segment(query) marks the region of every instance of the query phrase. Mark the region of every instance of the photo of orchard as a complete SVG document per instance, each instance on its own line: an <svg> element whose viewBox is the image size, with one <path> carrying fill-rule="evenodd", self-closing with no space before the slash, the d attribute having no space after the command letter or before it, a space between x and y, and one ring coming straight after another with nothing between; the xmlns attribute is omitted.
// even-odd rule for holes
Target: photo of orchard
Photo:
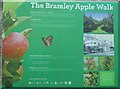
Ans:
<svg viewBox="0 0 120 89"><path fill-rule="evenodd" d="M114 28L113 25L114 25L113 22L113 14L105 13L85 13L84 16L84 33L113 33L114 32L113 29Z"/></svg>

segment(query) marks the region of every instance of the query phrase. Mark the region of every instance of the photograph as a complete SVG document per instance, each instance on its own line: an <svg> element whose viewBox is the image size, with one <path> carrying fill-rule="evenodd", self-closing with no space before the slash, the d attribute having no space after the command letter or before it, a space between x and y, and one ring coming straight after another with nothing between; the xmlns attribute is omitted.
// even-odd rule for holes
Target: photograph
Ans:
<svg viewBox="0 0 120 89"><path fill-rule="evenodd" d="M114 30L113 14L107 13L85 13L84 16L84 33L101 33L105 34L110 33L114 33L114 32L113 28Z"/></svg>
<svg viewBox="0 0 120 89"><path fill-rule="evenodd" d="M84 86L98 86L99 84L98 85L99 82L98 81L99 77L98 72L84 72Z"/></svg>
<svg viewBox="0 0 120 89"><path fill-rule="evenodd" d="M22 63L23 63L24 60L26 60L25 57L26 56L28 51L30 52L29 50L31 46L30 41L30 39L29 39L31 35L30 35L32 32L32 27L30 27L29 22L31 18L27 15L26 14L21 12L23 14L18 13L17 10L18 10L26 3L22 2L11 2L13 3L7 2L3 2L3 4L2 19L0 15L0 20L1 18L2 20L2 27L0 24L0 28L3 28L2 29L1 33L2 37L2 49L1 47L2 53L2 71L2 86L6 88L13 88L15 83L20 82L23 78L23 74L25 74L24 68ZM26 12L24 8L24 12ZM0 14L2 13L0 11ZM0 9L1 10L1 7ZM26 24L28 25L25 25Z"/></svg>
<svg viewBox="0 0 120 89"><path fill-rule="evenodd" d="M114 68L114 57L112 56L103 56L105 57L100 57L100 70L113 70Z"/></svg>
<svg viewBox="0 0 120 89"><path fill-rule="evenodd" d="M84 34L84 54L87 55L114 55L114 35L110 34Z"/></svg>
<svg viewBox="0 0 120 89"><path fill-rule="evenodd" d="M84 70L98 70L98 57L84 57Z"/></svg>

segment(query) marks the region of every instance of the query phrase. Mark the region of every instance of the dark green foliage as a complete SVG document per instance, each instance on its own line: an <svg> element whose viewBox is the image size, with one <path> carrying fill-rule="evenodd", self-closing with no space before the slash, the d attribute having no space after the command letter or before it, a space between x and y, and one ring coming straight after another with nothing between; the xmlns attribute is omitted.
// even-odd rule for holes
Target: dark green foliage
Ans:
<svg viewBox="0 0 120 89"><path fill-rule="evenodd" d="M105 18L101 21L103 25L102 29L107 32L109 33L113 33L113 15L109 14L107 18Z"/></svg>
<svg viewBox="0 0 120 89"><path fill-rule="evenodd" d="M7 88L11 88L13 85L11 81L10 82L11 78L7 77L8 78L2 78L2 85L3 85Z"/></svg>
<svg viewBox="0 0 120 89"><path fill-rule="evenodd" d="M23 64L20 62L19 63L16 62L15 64L14 62L10 62L6 65L6 67L3 68L7 68L5 70L3 70L3 73L5 73L7 71L12 75L11 77L5 76L2 77L2 85L4 85L5 87L8 87L8 88L12 87L13 83L19 81L21 79L20 74L17 71L20 67ZM3 75L4 75L4 74ZM12 77L13 76L13 77Z"/></svg>
<svg viewBox="0 0 120 89"><path fill-rule="evenodd" d="M16 61L16 63L12 62L9 62L6 67L9 73L11 73L11 74L16 76L17 75L19 74L16 72L20 67L22 64L21 62L17 63Z"/></svg>
<svg viewBox="0 0 120 89"><path fill-rule="evenodd" d="M84 21L84 32L90 32L96 29L97 29L98 25L97 23L96 25L96 21L91 17L87 17L85 14L84 17L85 18Z"/></svg>
<svg viewBox="0 0 120 89"><path fill-rule="evenodd" d="M98 86L98 81L99 75L98 77L98 72L85 72L84 75L84 86Z"/></svg>
<svg viewBox="0 0 120 89"><path fill-rule="evenodd" d="M107 56L105 57L101 57L101 61L100 66L101 66L101 70L113 70L114 64L114 58L112 57Z"/></svg>
<svg viewBox="0 0 120 89"><path fill-rule="evenodd" d="M16 13L12 11L8 11L6 12L5 13L4 11L2 20L3 24L3 29L6 30L7 29L14 24L17 20L18 19L14 17L13 13Z"/></svg>

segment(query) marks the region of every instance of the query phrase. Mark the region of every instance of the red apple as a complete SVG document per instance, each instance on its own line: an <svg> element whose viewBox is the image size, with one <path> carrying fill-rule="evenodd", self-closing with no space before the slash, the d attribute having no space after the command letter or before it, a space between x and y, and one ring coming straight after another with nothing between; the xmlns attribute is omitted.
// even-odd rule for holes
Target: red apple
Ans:
<svg viewBox="0 0 120 89"><path fill-rule="evenodd" d="M27 31L25 31L21 33L18 32L14 32L10 34L5 38L2 40L2 55L4 60L11 62L19 62L22 58L27 50L29 45L28 41L26 37L23 33L27 34L25 32Z"/></svg>

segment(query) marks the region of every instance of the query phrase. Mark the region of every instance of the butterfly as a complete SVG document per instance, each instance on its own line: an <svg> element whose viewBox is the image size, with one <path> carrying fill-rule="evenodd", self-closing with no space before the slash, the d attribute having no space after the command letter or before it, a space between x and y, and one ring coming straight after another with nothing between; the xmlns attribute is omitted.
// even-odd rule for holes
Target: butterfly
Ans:
<svg viewBox="0 0 120 89"><path fill-rule="evenodd" d="M53 37L54 36L48 36L46 37L42 37L42 40L46 46L47 47L52 45Z"/></svg>

